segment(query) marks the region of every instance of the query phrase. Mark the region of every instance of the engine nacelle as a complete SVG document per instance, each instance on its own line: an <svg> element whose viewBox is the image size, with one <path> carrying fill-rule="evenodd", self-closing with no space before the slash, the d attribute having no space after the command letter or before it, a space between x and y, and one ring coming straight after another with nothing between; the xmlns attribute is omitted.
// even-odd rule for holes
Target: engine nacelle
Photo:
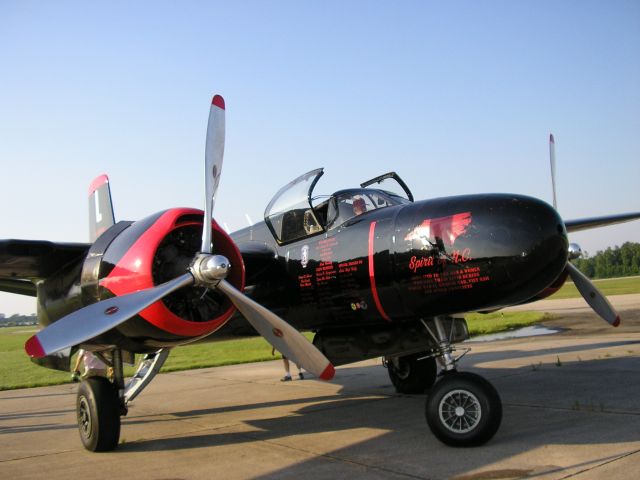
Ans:
<svg viewBox="0 0 640 480"><path fill-rule="evenodd" d="M84 263L81 278L82 303L87 304L108 298L150 288L173 279L185 273L201 246L203 215L202 210L181 208L163 211L136 222L120 222L101 235L92 246ZM117 333L113 331L99 338L99 342L109 343L114 341L113 336L118 334L118 343L131 343L126 348L133 351L177 345L198 337L206 336L220 328L233 315L234 307L226 296L216 291L198 287L187 287L173 293L142 311L136 316L117 327ZM240 291L244 286L244 266L240 252L229 236L213 220L213 242L215 253L226 256L232 266L226 279Z"/></svg>

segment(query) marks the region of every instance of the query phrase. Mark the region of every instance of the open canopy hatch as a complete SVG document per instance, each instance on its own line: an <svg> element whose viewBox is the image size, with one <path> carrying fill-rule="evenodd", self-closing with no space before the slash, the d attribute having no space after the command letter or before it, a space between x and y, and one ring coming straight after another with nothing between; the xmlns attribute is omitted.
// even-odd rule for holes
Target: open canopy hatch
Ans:
<svg viewBox="0 0 640 480"><path fill-rule="evenodd" d="M264 214L265 222L279 245L293 242L339 227L355 216L384 207L406 203L413 201L413 197L407 186L395 172L390 172L365 182L358 188L337 191L327 199L313 205L313 191L319 179L324 173L324 168L318 168L302 175L293 180L280 189L266 207ZM385 190L365 188L375 183L379 183L388 179L395 180L406 194L407 198Z"/></svg>

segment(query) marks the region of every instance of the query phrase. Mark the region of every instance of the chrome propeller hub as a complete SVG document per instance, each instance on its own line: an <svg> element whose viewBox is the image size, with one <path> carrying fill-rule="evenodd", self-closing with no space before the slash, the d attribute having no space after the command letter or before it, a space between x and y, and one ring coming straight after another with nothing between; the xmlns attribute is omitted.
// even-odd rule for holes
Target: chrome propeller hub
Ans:
<svg viewBox="0 0 640 480"><path fill-rule="evenodd" d="M570 243L568 249L568 256L569 260L573 260L582 257L583 253L580 246L576 243Z"/></svg>
<svg viewBox="0 0 640 480"><path fill-rule="evenodd" d="M199 253L192 264L189 269L195 280L196 285L201 286L216 286L219 282L227 277L231 265L228 259L221 255L215 255Z"/></svg>

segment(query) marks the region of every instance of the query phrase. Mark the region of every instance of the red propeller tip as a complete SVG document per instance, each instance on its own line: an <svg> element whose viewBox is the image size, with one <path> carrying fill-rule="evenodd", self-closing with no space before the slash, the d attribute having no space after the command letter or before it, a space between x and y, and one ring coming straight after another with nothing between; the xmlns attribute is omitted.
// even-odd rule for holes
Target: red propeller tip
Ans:
<svg viewBox="0 0 640 480"><path fill-rule="evenodd" d="M619 315L618 315L612 324L614 327L618 327L620 324L621 320Z"/></svg>
<svg viewBox="0 0 640 480"><path fill-rule="evenodd" d="M212 105L214 105L224 110L225 110L225 102L222 96L218 95L215 95L212 100Z"/></svg>
<svg viewBox="0 0 640 480"><path fill-rule="evenodd" d="M46 355L36 335L30 337L25 344L25 350L28 355L33 358L42 358L46 356Z"/></svg>
<svg viewBox="0 0 640 480"><path fill-rule="evenodd" d="M322 380L327 381L331 380L334 376L335 374L335 370L334 366L330 363L328 365L322 373L319 378Z"/></svg>

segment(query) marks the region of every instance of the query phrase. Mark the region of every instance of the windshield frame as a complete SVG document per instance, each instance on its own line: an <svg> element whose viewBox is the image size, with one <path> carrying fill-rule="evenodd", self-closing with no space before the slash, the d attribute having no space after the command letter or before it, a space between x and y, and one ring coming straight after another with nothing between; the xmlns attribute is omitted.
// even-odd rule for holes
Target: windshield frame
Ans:
<svg viewBox="0 0 640 480"><path fill-rule="evenodd" d="M264 214L264 220L275 239L281 245L294 242L325 231L323 223L319 221L312 203L312 193L319 179L324 173L324 168L317 168L299 176L281 188L273 197L265 209Z"/></svg>

